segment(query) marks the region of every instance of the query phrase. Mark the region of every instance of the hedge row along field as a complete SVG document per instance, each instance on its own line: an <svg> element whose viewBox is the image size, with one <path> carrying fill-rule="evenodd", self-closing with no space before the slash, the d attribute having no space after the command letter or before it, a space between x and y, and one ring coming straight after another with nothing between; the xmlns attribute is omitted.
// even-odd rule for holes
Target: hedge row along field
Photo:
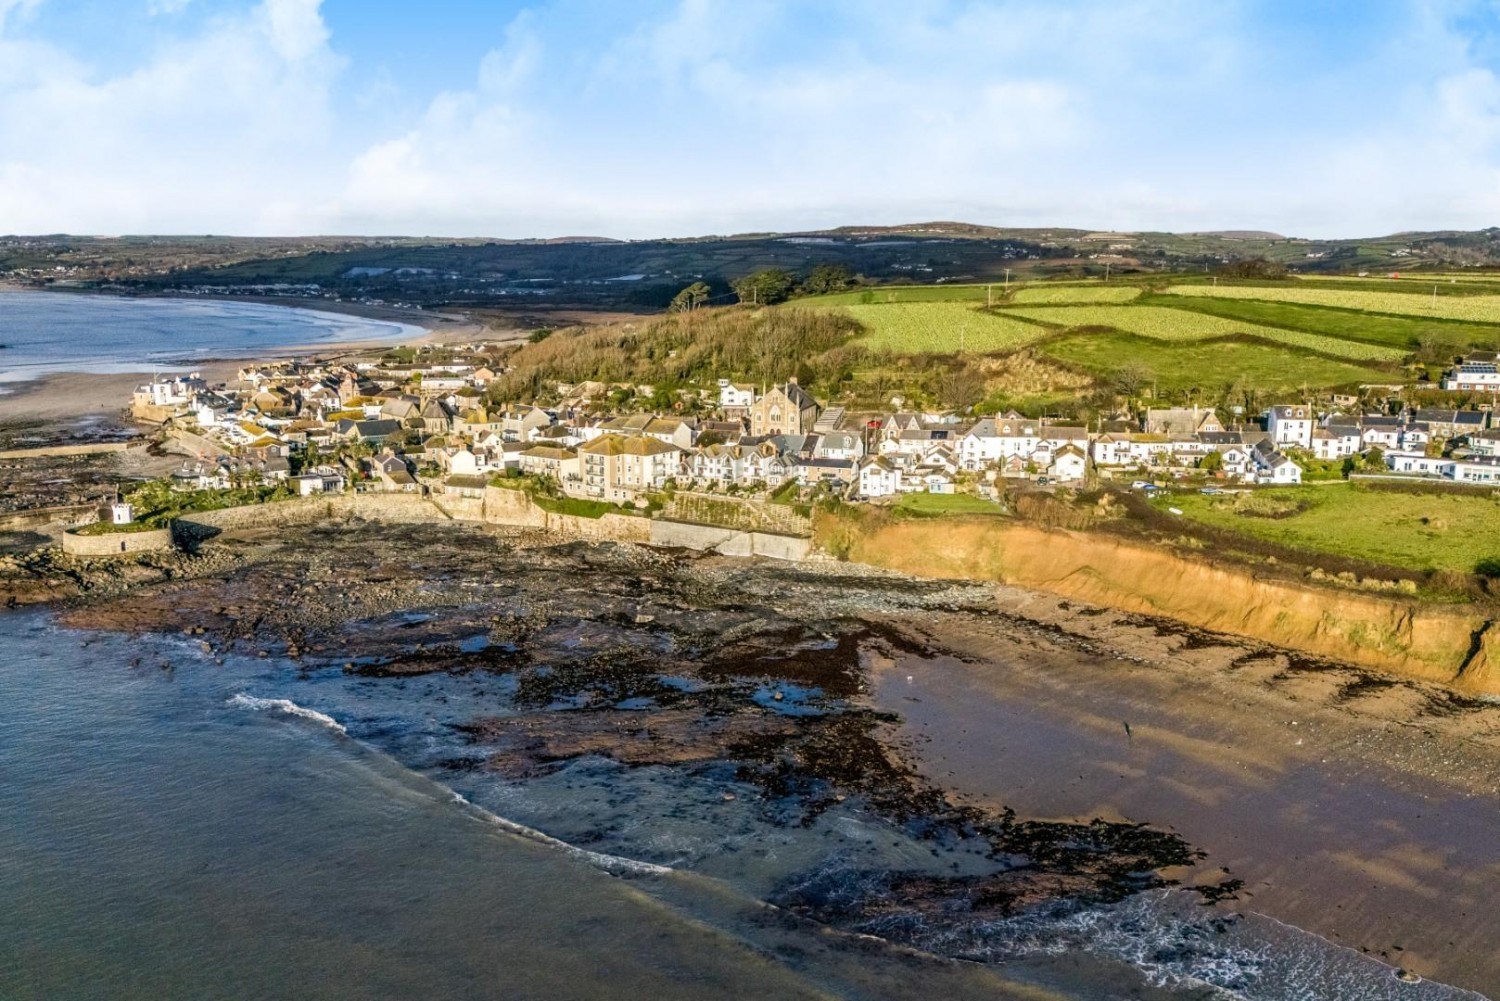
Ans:
<svg viewBox="0 0 1500 1001"><path fill-rule="evenodd" d="M1024 304L1071 303L1122 303L1132 301L1141 294L1141 288L1124 286L1060 286L1037 286L1020 289L1011 298L1012 302Z"/></svg>
<svg viewBox="0 0 1500 1001"><path fill-rule="evenodd" d="M1416 350L1424 338L1437 335L1478 347L1500 346L1500 326L1432 318L1356 312L1283 302L1215 297L1151 296L1141 301L1139 305L1154 305L1218 316L1231 321L1309 332L1338 338L1379 344L1408 351Z"/></svg>
<svg viewBox="0 0 1500 1001"><path fill-rule="evenodd" d="M1356 361L1399 361L1408 353L1399 348L1346 340L1298 331L1252 324L1183 310L1146 306L1059 306L1055 307L1018 307L1007 309L1007 313L1069 328L1083 326L1103 326L1159 340L1189 342L1242 334L1262 338L1292 347Z"/></svg>
<svg viewBox="0 0 1500 1001"><path fill-rule="evenodd" d="M794 305L812 307L909 303L952 302L973 302L982 303L992 300L997 303L1002 300L1005 290L1003 282L987 285L960 285L900 286L860 289L794 300Z"/></svg>
<svg viewBox="0 0 1500 1001"><path fill-rule="evenodd" d="M1222 388L1241 380L1265 393L1294 393L1338 389L1378 381L1391 381L1391 374L1353 362L1312 355L1287 346L1255 341L1224 340L1188 341L1166 341L1125 333L1080 333L1047 342L1038 350L1046 356L1105 379L1124 368L1137 367L1150 372L1152 384L1160 391L1173 392L1193 388Z"/></svg>
<svg viewBox="0 0 1500 1001"><path fill-rule="evenodd" d="M1044 338L1051 332L1045 327L980 311L970 306L954 302L930 302L843 306L843 310L866 328L867 333L855 341L873 351L884 350L899 354L945 354L960 351L983 353L1011 351Z"/></svg>
<svg viewBox="0 0 1500 1001"><path fill-rule="evenodd" d="M1277 301L1382 313L1500 324L1500 295L1457 296L1453 295L1425 296L1415 289L1411 292L1383 292L1317 288L1238 286L1194 286L1176 285L1165 290L1170 295Z"/></svg>

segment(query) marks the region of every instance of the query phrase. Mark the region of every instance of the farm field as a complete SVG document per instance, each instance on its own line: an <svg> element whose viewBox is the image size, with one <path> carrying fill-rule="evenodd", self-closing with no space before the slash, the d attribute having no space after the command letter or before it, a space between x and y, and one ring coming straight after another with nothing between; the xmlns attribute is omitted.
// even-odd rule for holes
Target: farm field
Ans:
<svg viewBox="0 0 1500 1001"><path fill-rule="evenodd" d="M1222 387L1240 380L1267 393L1311 391L1390 381L1391 375L1384 370L1315 355L1280 345L1238 340L1195 341L1170 341L1123 333L1083 333L1048 342L1038 350L1044 355L1103 377L1133 365L1149 371L1161 392L1192 388Z"/></svg>
<svg viewBox="0 0 1500 1001"><path fill-rule="evenodd" d="M1172 308L1208 314L1231 320L1293 329L1382 345L1407 351L1414 351L1423 337L1435 335L1480 347L1490 347L1500 344L1500 326L1443 319L1383 315L1284 302L1201 296L1147 296L1140 305L1166 305Z"/></svg>
<svg viewBox="0 0 1500 1001"><path fill-rule="evenodd" d="M1122 285L1107 286L1103 285L1057 285L1053 286L1030 286L1018 290L1011 296L1010 301L1017 304L1057 304L1122 303L1129 302L1139 297L1143 290L1138 287Z"/></svg>
<svg viewBox="0 0 1500 1001"><path fill-rule="evenodd" d="M1241 334L1254 336L1303 350L1356 361L1400 361L1407 353L1404 349L1242 322L1185 310L1154 306L1106 305L1095 306L1011 307L1005 313L1064 327L1103 326L1163 341L1190 342Z"/></svg>
<svg viewBox="0 0 1500 1001"><path fill-rule="evenodd" d="M1414 493L1385 490L1358 482L1254 491L1254 495L1208 496L1176 492L1156 503L1181 509L1186 518L1281 544L1416 570L1449 570L1471 573L1478 559L1500 555L1500 502L1492 494L1437 491ZM1299 505L1301 509L1283 518L1243 514L1248 496ZM1489 548L1477 543L1488 539Z"/></svg>
<svg viewBox="0 0 1500 1001"><path fill-rule="evenodd" d="M1188 297L1206 297L1284 302L1410 316L1427 317L1485 323L1500 323L1500 295L1440 295L1435 299L1414 288L1411 292L1360 291L1349 289L1281 287L1229 285L1173 285L1166 289L1167 294Z"/></svg>
<svg viewBox="0 0 1500 1001"><path fill-rule="evenodd" d="M914 302L871 305L851 305L840 307L869 331L855 342L873 350L903 354L1010 351L1048 336L1051 332L1043 326L985 312L958 302Z"/></svg>

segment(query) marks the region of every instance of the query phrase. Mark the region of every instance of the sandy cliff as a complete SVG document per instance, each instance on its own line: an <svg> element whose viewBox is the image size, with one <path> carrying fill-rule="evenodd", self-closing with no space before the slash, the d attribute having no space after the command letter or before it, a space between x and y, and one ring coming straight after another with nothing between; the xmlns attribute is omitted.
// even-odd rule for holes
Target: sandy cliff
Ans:
<svg viewBox="0 0 1500 1001"><path fill-rule="evenodd" d="M852 560L927 577L985 579L1047 591L1085 602L1176 619L1195 626L1250 637L1289 648L1484 693L1500 694L1500 625L1491 624L1492 608L1434 605L1404 597L1362 594L1256 577L1244 569L1181 557L1167 550L1099 535L1038 528L990 519L879 521L822 515L818 524L818 542Z"/></svg>

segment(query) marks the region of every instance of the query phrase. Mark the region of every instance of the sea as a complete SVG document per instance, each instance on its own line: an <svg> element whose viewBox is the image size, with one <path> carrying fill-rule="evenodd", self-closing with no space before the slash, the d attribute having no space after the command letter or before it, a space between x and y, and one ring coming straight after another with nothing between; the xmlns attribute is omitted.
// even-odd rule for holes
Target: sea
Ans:
<svg viewBox="0 0 1500 1001"><path fill-rule="evenodd" d="M0 383L30 380L58 372L112 373L186 370L211 359L265 357L280 349L368 341L400 342L422 335L423 329L414 325L283 306L201 299L142 298L0 288Z"/></svg>
<svg viewBox="0 0 1500 1001"><path fill-rule="evenodd" d="M1182 890L1151 891L1105 907L1059 908L978 927L932 927L917 942L952 955L955 935L966 962L938 959L922 949L823 929L762 902L793 875L913 864L926 848L860 810L832 811L813 825L771 826L750 805L753 789L733 802L722 794L727 779L581 759L540 780L518 781L453 763L471 750L455 725L505 705L507 679L479 673L378 679L271 658L212 655L190 636L117 634L63 628L44 610L0 611L0 998L17 999L873 998L1081 998L1440 1001L1481 996L1431 982L1404 984L1387 965L1262 917L1223 921Z"/></svg>
<svg viewBox="0 0 1500 1001"><path fill-rule="evenodd" d="M914 998L1139 999L1146 1001L1473 1001L1481 995L1431 982L1403 983L1390 966L1259 915L1224 916L1184 890L1152 890L1111 905L1057 906L982 925L933 919L890 939L829 929L774 905L790 884L849 893L874 872L946 867L926 843L850 800L803 824L773 823L732 773L623 765L588 755L524 780L481 767L461 725L509 708L514 678L478 672L381 678L282 659L213 653L191 636L82 631L61 626L46 609L0 610L0 997L3 1001L285 999L356 1001L474 999ZM101 366L137 367L309 342L405 335L388 324L268 306L0 291L0 327L8 378Z"/></svg>

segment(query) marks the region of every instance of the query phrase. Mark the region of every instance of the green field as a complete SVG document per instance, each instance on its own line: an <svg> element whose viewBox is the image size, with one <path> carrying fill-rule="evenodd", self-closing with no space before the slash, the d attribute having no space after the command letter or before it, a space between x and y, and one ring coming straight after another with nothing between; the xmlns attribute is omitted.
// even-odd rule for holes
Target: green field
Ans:
<svg viewBox="0 0 1500 1001"><path fill-rule="evenodd" d="M1016 291L1009 301L1017 304L1116 303L1130 302L1141 295L1142 288L1122 285L1107 286L1057 285L1053 286L1030 286Z"/></svg>
<svg viewBox="0 0 1500 1001"><path fill-rule="evenodd" d="M945 284L878 287L796 299L793 305L811 307L910 303L1002 301L1005 288L1003 284L977 285Z"/></svg>
<svg viewBox="0 0 1500 1001"><path fill-rule="evenodd" d="M840 307L869 331L856 342L872 350L906 354L969 352L985 353L1011 351L1049 335L1046 327L981 311L974 307L955 302L914 302L873 305L852 305Z"/></svg>
<svg viewBox="0 0 1500 1001"><path fill-rule="evenodd" d="M1239 334L1254 336L1303 350L1356 361L1400 361L1407 352L1398 348L1231 320L1190 311L1155 306L1106 305L1096 306L1016 307L1007 309L1006 313L1064 327L1103 326L1163 341L1190 342Z"/></svg>
<svg viewBox="0 0 1500 1001"><path fill-rule="evenodd" d="M1176 493L1156 503L1180 509L1187 518L1285 545L1415 570L1450 570L1471 573L1480 557L1500 556L1500 500L1494 494L1440 491L1409 493L1375 489L1355 482L1342 484L1261 490L1251 495L1208 495ZM1301 509L1286 517L1264 517L1245 513L1251 496Z"/></svg>
<svg viewBox="0 0 1500 1001"><path fill-rule="evenodd" d="M1225 386L1239 380L1266 392L1284 392L1353 386L1365 383L1389 381L1390 375L1382 370L1313 355L1287 347L1247 341L1167 341L1123 333L1080 334L1048 342L1039 350L1045 355L1104 377L1132 365L1150 371L1159 392Z"/></svg>
<svg viewBox="0 0 1500 1001"><path fill-rule="evenodd" d="M1167 305L1177 309L1203 313L1241 322L1300 330L1383 345L1408 351L1415 350L1421 338L1436 335L1478 346L1493 346L1500 342L1500 327L1445 319L1394 316L1281 302L1208 297L1150 296L1141 305Z"/></svg>
<svg viewBox="0 0 1500 1001"><path fill-rule="evenodd" d="M1436 297L1424 294L1417 287L1408 292L1389 292L1346 289L1221 285L1174 285L1165 290L1167 294L1176 295L1285 302L1389 314L1459 320L1482 323L1500 323L1500 295L1463 295L1441 294Z"/></svg>

